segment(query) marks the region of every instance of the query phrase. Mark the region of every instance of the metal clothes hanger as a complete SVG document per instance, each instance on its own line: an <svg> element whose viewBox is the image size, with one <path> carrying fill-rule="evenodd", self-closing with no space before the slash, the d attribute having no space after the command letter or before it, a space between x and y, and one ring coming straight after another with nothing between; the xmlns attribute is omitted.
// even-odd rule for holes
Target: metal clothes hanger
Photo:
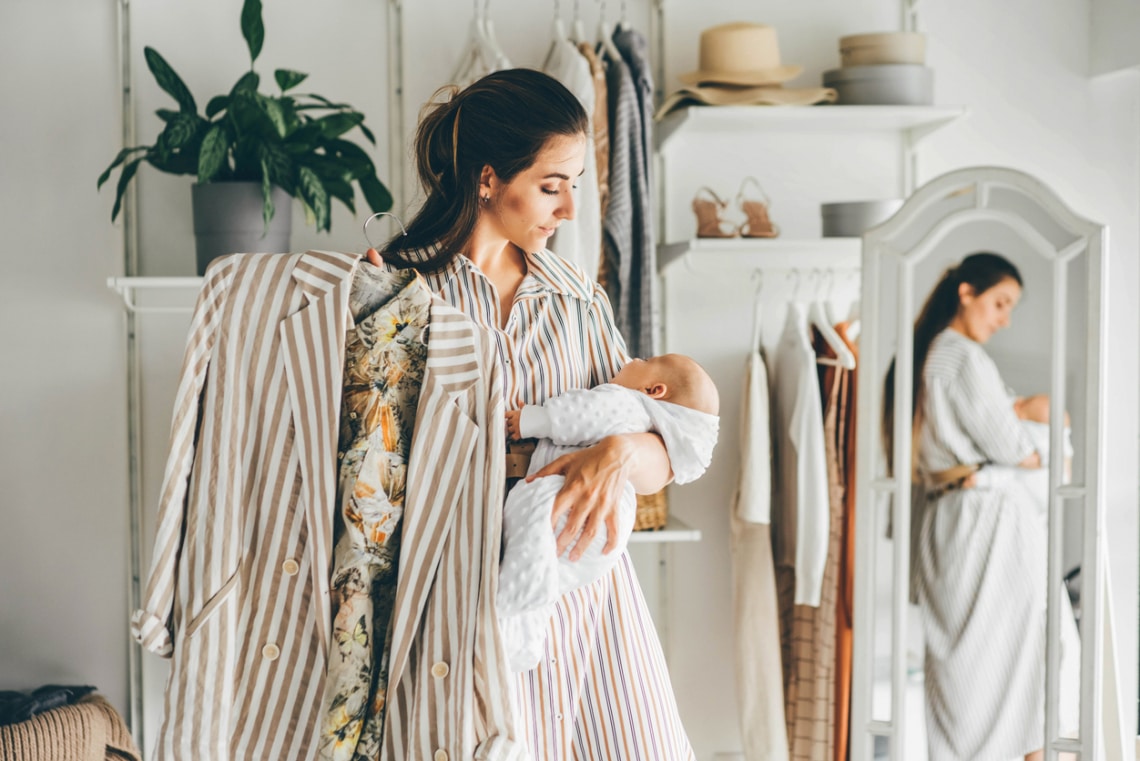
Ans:
<svg viewBox="0 0 1140 761"><path fill-rule="evenodd" d="M379 256L379 252L375 245L371 240L368 233L368 226L374 220L382 216L388 216L395 220L402 232L403 237L407 235L407 230L403 223L396 214L389 212L378 212L369 216L363 224L363 234L365 239L369 246L366 257L368 252L374 252Z"/></svg>

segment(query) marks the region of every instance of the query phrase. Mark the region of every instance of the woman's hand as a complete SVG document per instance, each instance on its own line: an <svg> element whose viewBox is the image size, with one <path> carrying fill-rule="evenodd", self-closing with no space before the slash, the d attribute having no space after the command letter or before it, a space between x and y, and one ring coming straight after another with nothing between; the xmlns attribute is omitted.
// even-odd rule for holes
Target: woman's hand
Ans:
<svg viewBox="0 0 1140 761"><path fill-rule="evenodd" d="M572 546L569 559L576 562L604 524L607 531L607 540L603 553L608 554L616 547L618 539L617 507L626 481L633 481L635 486L655 485L658 491L671 477L663 444L657 434L627 434L607 437L594 446L566 454L527 478L528 482L544 476L563 475L566 483L555 499L551 524L555 526L565 513L568 520L556 540L559 555Z"/></svg>
<svg viewBox="0 0 1140 761"><path fill-rule="evenodd" d="M508 440L517 441L521 440L520 424L521 410L508 410L505 414Z"/></svg>

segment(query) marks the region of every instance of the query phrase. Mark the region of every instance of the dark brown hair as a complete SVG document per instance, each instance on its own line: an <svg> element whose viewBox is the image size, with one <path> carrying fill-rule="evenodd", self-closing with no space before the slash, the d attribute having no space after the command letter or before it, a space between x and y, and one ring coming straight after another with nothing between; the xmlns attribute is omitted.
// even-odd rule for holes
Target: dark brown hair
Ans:
<svg viewBox="0 0 1140 761"><path fill-rule="evenodd" d="M561 83L540 71L519 68L503 70L487 75L461 91L454 86L441 88L424 108L414 143L418 176L427 196L425 203L406 227L407 232L393 237L381 252L384 259L399 266L431 271L443 268L466 246L478 219L480 178L484 167L489 165L501 181L509 182L519 173L531 167L551 137L584 135L588 126L588 116L578 99ZM424 262L409 260L405 253L435 245L439 247L439 254Z"/></svg>
<svg viewBox="0 0 1140 761"><path fill-rule="evenodd" d="M980 295L992 287L1007 279L1012 279L1020 286L1024 285L1017 267L1000 255L988 252L979 252L967 256L956 266L946 270L926 301L915 323L913 332L912 421L916 435L919 427L924 388L922 382L923 369L933 340L948 327L958 313L960 302L959 288L962 283L968 284L976 295ZM887 461L890 466L893 456L893 439L895 387L895 361L892 360L885 379L883 397L883 426L882 431ZM916 452L917 441L913 441L912 448Z"/></svg>

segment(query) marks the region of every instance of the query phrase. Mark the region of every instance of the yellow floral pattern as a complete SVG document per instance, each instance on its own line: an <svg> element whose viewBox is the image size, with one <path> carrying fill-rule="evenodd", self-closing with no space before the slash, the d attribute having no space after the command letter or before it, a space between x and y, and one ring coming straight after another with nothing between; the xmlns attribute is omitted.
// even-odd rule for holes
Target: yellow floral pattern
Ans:
<svg viewBox="0 0 1140 761"><path fill-rule="evenodd" d="M340 519L337 523L331 587L333 619L320 748L321 758L327 761L370 761L379 757L385 715L392 612L395 594L408 457L427 354L426 335L432 293L414 272L387 273L362 262L354 282L349 304L357 326L347 334L339 450L341 460L337 491Z"/></svg>

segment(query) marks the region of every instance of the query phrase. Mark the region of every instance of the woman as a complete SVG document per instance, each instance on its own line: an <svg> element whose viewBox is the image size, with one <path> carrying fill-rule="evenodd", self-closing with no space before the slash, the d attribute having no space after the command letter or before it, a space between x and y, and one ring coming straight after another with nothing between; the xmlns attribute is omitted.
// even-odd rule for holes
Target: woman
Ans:
<svg viewBox="0 0 1140 761"><path fill-rule="evenodd" d="M555 80L536 71L517 69L492 73L441 103L431 104L418 129L415 144L417 169L428 198L405 232L388 243L381 256L389 266L413 267L423 273L433 289L495 335L504 372L504 397L507 409L540 403L567 390L605 383L629 360L605 293L589 276L544 248L557 226L575 216L574 183L584 167L586 114L574 96ZM685 759L693 756L677 712L662 652L628 555L623 555L612 574L561 599L550 623L545 658L535 670L520 675L518 705L528 745L536 759ZM609 532L608 552L618 536L615 508L627 478L639 493L655 493L672 478L664 446L656 433L612 436L598 444L554 461L536 475L564 475L566 482L554 505L552 521L569 514L558 540L559 553L569 547L575 560L604 525Z"/></svg>
<svg viewBox="0 0 1140 761"><path fill-rule="evenodd" d="M914 329L915 467L927 493L920 518L914 581L924 624L927 734L931 761L1042 758L1045 651L1045 522L1021 478L1006 478L1000 466L1040 469L1042 460L1020 419L1047 420L1048 397L1012 398L983 346L996 332L1006 327L1021 295L1022 279L1014 264L993 253L976 253L946 271L922 309ZM887 377L887 397L893 396L893 373Z"/></svg>

